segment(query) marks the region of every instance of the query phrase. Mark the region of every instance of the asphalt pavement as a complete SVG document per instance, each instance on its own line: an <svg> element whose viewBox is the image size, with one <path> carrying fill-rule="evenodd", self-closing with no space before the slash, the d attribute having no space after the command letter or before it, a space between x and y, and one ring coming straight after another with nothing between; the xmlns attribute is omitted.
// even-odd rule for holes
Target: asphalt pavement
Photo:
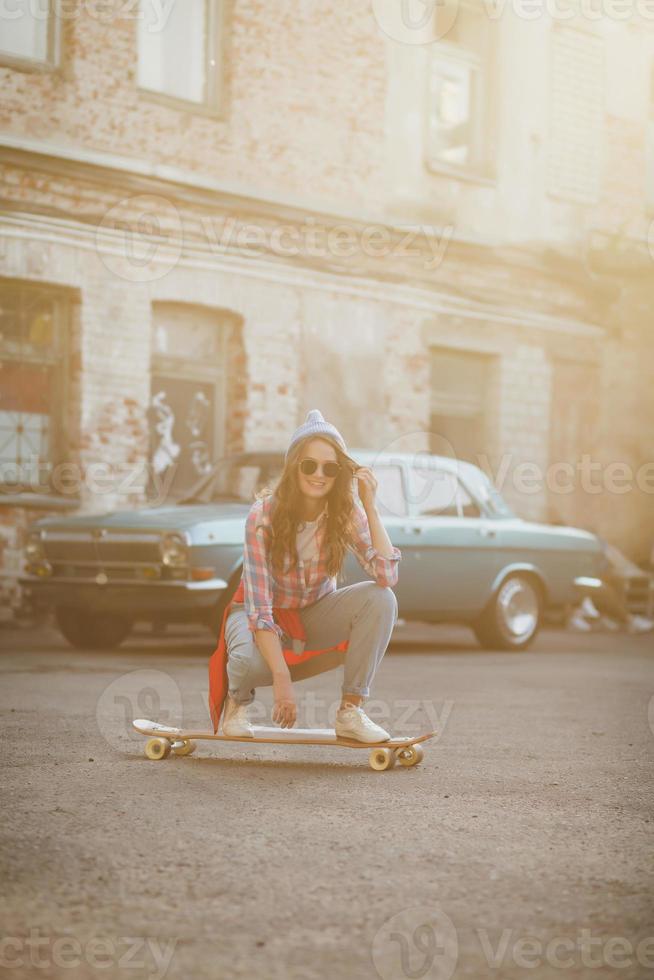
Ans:
<svg viewBox="0 0 654 980"><path fill-rule="evenodd" d="M574 634L547 628L525 654L484 652L465 628L413 626L397 628L367 704L370 715L399 735L438 728L416 768L369 769L366 750L200 742L194 755L151 762L143 756L144 739L130 730L134 716L207 729L207 659L213 647L210 635L190 630L154 637L144 631L110 654L72 650L53 629L0 629L0 709L3 733L0 910L0 969L7 977L135 977L336 980L343 978L539 978L654 977L652 760L654 755L654 634ZM299 725L327 725L338 703L342 668L298 683ZM253 721L270 724L271 690L261 688L253 712Z"/></svg>

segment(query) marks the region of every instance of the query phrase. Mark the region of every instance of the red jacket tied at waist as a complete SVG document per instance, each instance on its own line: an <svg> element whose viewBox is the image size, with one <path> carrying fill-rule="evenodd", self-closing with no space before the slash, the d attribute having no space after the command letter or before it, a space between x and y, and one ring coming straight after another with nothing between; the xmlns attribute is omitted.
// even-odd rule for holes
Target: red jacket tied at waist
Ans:
<svg viewBox="0 0 654 980"><path fill-rule="evenodd" d="M217 733L225 699L228 690L227 661L228 657L225 636L226 621L234 602L242 603L244 599L244 584L242 578L236 591L224 611L217 646L209 660L209 708L215 734ZM292 640L299 639L306 642L306 635L303 622L297 609L278 607L273 607L273 619ZM284 659L289 666L300 663L314 656L331 651L346 651L348 646L348 641L344 640L334 646L317 649L304 649L302 653L297 653L291 648L282 648Z"/></svg>

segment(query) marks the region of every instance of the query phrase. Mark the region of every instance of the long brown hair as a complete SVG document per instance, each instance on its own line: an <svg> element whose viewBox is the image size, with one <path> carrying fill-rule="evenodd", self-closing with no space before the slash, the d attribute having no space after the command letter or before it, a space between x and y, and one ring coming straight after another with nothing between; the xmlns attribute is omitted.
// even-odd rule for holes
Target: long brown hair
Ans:
<svg viewBox="0 0 654 980"><path fill-rule="evenodd" d="M327 497L328 511L325 530L327 545L327 574L336 577L340 572L345 557L347 536L352 526L354 507L352 484L356 464L329 435L321 433L306 437L291 448L280 478L274 490L264 487L255 494L256 499L273 495L273 505L271 521L272 530L271 561L273 568L280 570L284 569L286 556L290 558L290 568L297 568L296 534L302 519L302 496L297 477L297 465L307 443L317 438L327 441L335 449L341 468Z"/></svg>

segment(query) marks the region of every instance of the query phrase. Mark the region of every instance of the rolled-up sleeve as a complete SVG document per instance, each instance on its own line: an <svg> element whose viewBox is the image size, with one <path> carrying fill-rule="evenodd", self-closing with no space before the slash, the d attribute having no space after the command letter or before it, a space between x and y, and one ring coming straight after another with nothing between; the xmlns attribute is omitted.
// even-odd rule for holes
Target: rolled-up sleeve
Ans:
<svg viewBox="0 0 654 980"><path fill-rule="evenodd" d="M245 531L243 575L244 587L244 603L249 629L253 633L257 630L266 629L276 633L282 640L283 630L273 619L273 610L272 580L266 538L267 531L262 519L262 508L261 501L254 501L246 520Z"/></svg>
<svg viewBox="0 0 654 980"><path fill-rule="evenodd" d="M353 517L353 530L347 546L352 550L362 568L381 586L394 587L397 583L399 575L399 562L402 557L401 550L393 545L392 557L381 556L372 543L368 519L363 505L356 502Z"/></svg>

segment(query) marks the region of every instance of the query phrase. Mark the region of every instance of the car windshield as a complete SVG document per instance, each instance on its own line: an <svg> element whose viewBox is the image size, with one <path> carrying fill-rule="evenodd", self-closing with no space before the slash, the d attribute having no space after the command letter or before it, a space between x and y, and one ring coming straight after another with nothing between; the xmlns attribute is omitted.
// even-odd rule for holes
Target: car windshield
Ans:
<svg viewBox="0 0 654 980"><path fill-rule="evenodd" d="M495 515L499 517L516 518L515 514L488 477L482 470L472 468L461 474L465 482L469 484L476 497Z"/></svg>
<svg viewBox="0 0 654 980"><path fill-rule="evenodd" d="M224 458L217 463L210 474L203 477L178 504L206 504L223 501L241 502L249 504L253 502L256 492L266 486L274 490L282 473L283 459L274 457L258 457L249 455Z"/></svg>

